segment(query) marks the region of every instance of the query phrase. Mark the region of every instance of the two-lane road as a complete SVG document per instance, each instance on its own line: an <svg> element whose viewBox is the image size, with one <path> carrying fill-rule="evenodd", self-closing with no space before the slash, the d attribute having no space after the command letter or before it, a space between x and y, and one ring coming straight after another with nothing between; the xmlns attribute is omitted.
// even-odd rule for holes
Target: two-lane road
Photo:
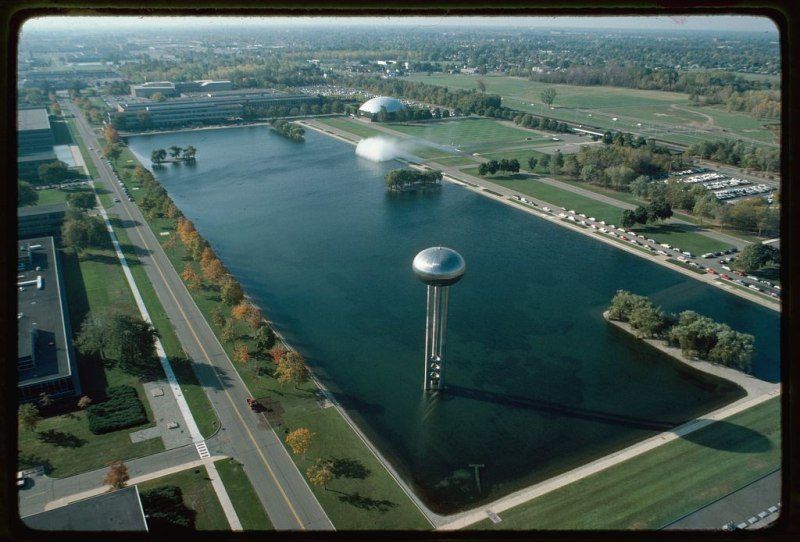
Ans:
<svg viewBox="0 0 800 542"><path fill-rule="evenodd" d="M242 463L275 528L282 530L333 530L334 527L274 431L266 426L245 404L250 393L157 240L136 204L129 202L110 166L93 150L88 158L95 164L101 180L119 201L111 210L122 220L131 243L136 249L141 264L153 286L172 324L184 350L194 364L195 372L220 420L221 430L207 442L212 452L230 455ZM97 138L83 116L71 102L63 101L62 105L74 114L80 135L88 147L100 148Z"/></svg>

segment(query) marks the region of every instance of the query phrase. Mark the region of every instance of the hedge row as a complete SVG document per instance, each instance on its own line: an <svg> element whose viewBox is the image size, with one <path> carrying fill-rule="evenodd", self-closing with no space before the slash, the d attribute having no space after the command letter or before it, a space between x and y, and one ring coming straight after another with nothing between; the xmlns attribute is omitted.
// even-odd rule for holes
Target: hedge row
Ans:
<svg viewBox="0 0 800 542"><path fill-rule="evenodd" d="M101 403L90 406L87 410L87 415L90 431L94 434L101 434L142 424L148 421L146 412L138 396L135 388L127 385L108 388L106 392L109 399Z"/></svg>

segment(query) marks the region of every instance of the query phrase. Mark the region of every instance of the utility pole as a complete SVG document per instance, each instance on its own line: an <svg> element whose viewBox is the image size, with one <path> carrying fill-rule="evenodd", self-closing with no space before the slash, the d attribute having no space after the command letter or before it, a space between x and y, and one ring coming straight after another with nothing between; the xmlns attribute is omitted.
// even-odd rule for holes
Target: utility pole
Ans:
<svg viewBox="0 0 800 542"><path fill-rule="evenodd" d="M482 494L481 486L480 482L479 469L485 466L484 464L469 464L469 466L474 468L476 483L479 495Z"/></svg>

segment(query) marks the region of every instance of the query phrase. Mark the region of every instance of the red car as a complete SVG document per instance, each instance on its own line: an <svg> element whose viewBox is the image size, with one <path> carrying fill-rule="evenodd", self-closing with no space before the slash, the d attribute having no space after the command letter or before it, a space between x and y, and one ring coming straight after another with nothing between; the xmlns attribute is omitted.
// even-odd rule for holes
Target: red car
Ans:
<svg viewBox="0 0 800 542"><path fill-rule="evenodd" d="M712 274L716 274L718 273L714 270L710 268L707 268L707 273Z"/></svg>
<svg viewBox="0 0 800 542"><path fill-rule="evenodd" d="M721 274L721 277L728 280L732 280L731 277L726 274Z"/></svg>

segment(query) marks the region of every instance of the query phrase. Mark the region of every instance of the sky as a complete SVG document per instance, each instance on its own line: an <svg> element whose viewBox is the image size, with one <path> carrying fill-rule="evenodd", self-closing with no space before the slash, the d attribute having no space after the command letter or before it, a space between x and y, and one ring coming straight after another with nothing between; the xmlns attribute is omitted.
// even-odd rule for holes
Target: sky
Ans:
<svg viewBox="0 0 800 542"><path fill-rule="evenodd" d="M420 28L427 28L450 25L484 27L500 26L504 27L608 29L697 30L777 32L774 22L765 17L719 15L715 16L586 17L416 17L378 17L374 18L360 17L345 18L275 17L271 18L217 17L194 17L192 23L195 27L218 24L223 20L230 26L264 24L285 26L342 25L344 20L349 25L376 25L376 19L386 25L396 25L400 23ZM166 28L186 25L186 17L151 17L146 21L141 17L45 17L31 20L25 23L23 30L70 28L75 30L86 29L133 27L146 23L150 28L157 27Z"/></svg>

